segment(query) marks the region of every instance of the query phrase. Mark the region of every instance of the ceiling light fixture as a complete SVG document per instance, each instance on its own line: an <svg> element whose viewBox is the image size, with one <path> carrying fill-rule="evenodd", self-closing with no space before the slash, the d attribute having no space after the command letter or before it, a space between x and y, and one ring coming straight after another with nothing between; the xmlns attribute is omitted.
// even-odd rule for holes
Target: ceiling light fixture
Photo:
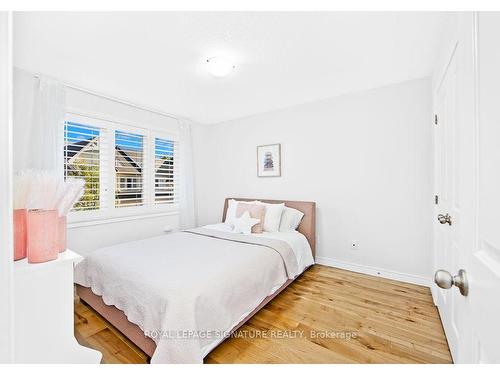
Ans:
<svg viewBox="0 0 500 375"><path fill-rule="evenodd" d="M222 57L211 57L206 60L207 68L208 72L215 77L219 78L227 76L235 69L235 65L227 59Z"/></svg>

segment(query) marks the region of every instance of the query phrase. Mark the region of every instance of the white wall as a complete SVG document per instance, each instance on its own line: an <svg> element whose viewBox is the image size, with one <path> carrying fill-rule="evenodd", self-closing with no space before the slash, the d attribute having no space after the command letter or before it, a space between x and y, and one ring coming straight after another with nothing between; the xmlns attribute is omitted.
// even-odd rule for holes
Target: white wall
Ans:
<svg viewBox="0 0 500 375"><path fill-rule="evenodd" d="M13 313L12 308L13 302L12 273L13 268L12 219L12 191L11 187L12 179L11 173L12 167L12 45L11 17L8 12L0 12L0 135L0 203L0 249L0 363L12 362L13 356Z"/></svg>
<svg viewBox="0 0 500 375"><path fill-rule="evenodd" d="M85 255L94 250L103 247L165 234L164 230L167 226L173 230L178 230L179 226L179 215L176 213L167 213L162 216L156 216L128 219L121 221L114 222L86 224L82 225L78 224L69 224L68 235L68 248L69 248L83 255Z"/></svg>
<svg viewBox="0 0 500 375"><path fill-rule="evenodd" d="M195 128L193 138L195 157L195 182L199 225L221 220L223 199L230 196L241 197L317 201L317 259L330 264L335 264L356 269L353 265L360 265L366 271L426 283L432 272L432 158L431 79L420 79L399 84L311 103L215 125ZM282 178L257 178L256 173L256 145L282 143ZM350 250L352 240L359 242L359 251Z"/></svg>

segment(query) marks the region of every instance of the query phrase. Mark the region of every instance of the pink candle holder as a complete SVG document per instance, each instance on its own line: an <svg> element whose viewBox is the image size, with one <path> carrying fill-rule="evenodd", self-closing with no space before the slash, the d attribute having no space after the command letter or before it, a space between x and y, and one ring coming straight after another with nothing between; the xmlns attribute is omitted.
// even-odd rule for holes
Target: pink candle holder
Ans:
<svg viewBox="0 0 500 375"><path fill-rule="evenodd" d="M29 210L27 217L27 253L28 263L41 263L57 259L59 253L58 242L58 210Z"/></svg>
<svg viewBox="0 0 500 375"><path fill-rule="evenodd" d="M61 216L59 217L58 218L58 248L59 252L63 252L66 250L67 244L67 217L65 216Z"/></svg>
<svg viewBox="0 0 500 375"><path fill-rule="evenodd" d="M14 261L26 258L27 254L27 209L15 209L13 213L14 239Z"/></svg>

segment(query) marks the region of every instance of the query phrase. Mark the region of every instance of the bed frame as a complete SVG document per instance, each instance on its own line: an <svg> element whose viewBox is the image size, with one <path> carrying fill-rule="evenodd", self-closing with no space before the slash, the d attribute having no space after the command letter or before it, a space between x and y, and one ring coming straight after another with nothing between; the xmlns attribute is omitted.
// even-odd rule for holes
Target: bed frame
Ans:
<svg viewBox="0 0 500 375"><path fill-rule="evenodd" d="M77 293L81 300L90 306L151 358L156 348L155 342L150 338L145 336L142 330L137 325L130 322L122 311L111 305L106 305L101 297L95 294L88 288L75 284ZM259 200L266 203L284 203L288 207L297 209L305 214L297 230L306 237L312 249L313 257L315 256L315 232L316 206L314 202L273 200L240 198L226 198L225 200L222 219L225 220L229 199L235 199L241 201L248 201ZM244 324L263 307L289 285L293 280L289 280L274 293L262 301L260 305L249 314L235 327L230 331L233 333Z"/></svg>

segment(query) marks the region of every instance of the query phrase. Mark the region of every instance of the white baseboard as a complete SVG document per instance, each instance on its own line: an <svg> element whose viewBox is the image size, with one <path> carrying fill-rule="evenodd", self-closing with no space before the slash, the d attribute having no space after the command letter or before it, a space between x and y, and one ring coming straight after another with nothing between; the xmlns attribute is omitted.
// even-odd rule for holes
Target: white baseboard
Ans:
<svg viewBox="0 0 500 375"><path fill-rule="evenodd" d="M431 293L433 300L434 303L437 307L437 295L438 291L437 287L435 283L432 283L431 287L430 285Z"/></svg>
<svg viewBox="0 0 500 375"><path fill-rule="evenodd" d="M341 261L327 257L316 257L315 260L317 264L334 267L351 271L394 280L429 287L433 286L432 280L424 277L380 268Z"/></svg>

